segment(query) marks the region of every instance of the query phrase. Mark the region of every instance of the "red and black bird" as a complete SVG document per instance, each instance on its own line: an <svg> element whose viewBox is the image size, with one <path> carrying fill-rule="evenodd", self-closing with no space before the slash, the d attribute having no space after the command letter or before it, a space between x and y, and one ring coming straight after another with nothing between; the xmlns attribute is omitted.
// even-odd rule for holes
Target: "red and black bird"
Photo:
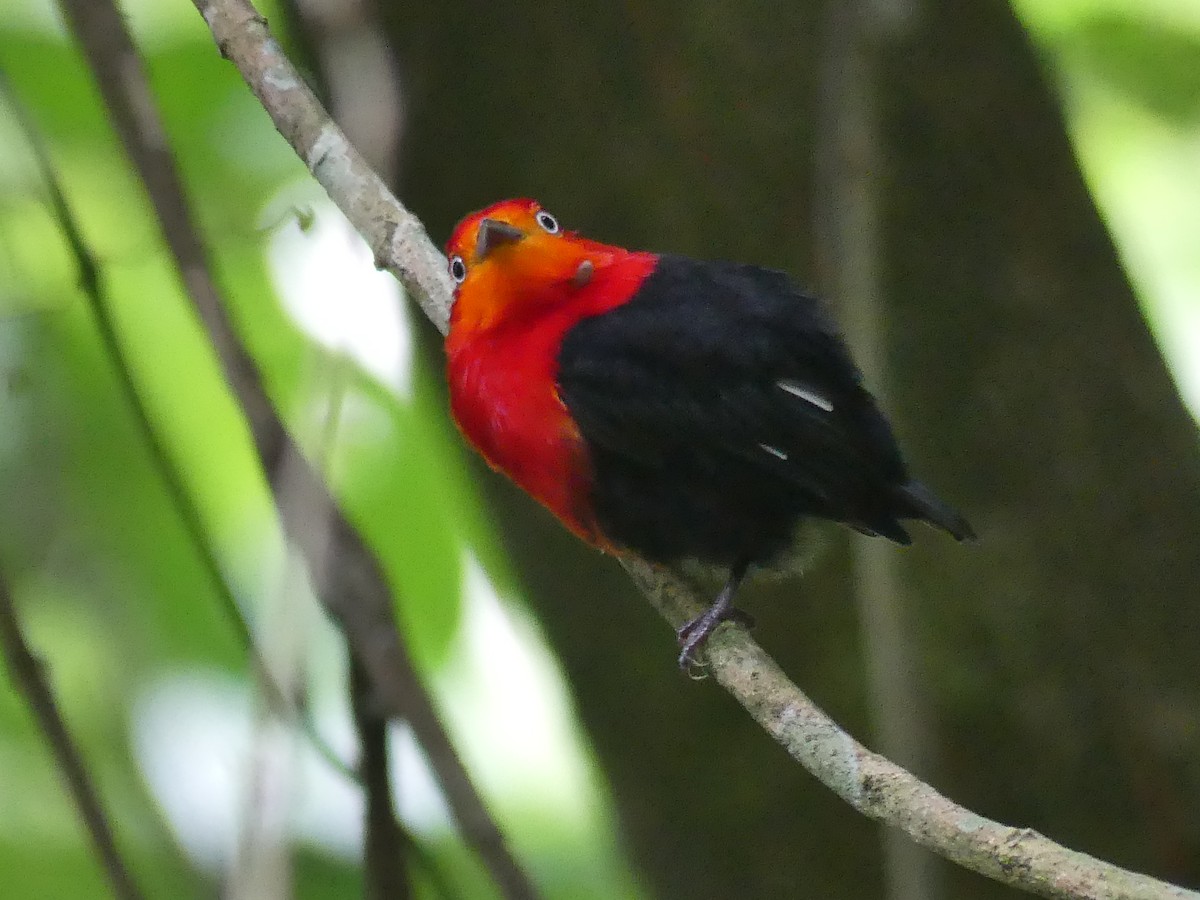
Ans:
<svg viewBox="0 0 1200 900"><path fill-rule="evenodd" d="M463 433L493 467L507 474L584 540L610 553L632 552L663 565L693 559L727 569L728 580L710 609L680 629L681 664L686 665L717 624L734 615L733 596L750 567L770 567L791 547L799 520L811 517L841 522L861 532L910 544L903 520L925 520L960 540L974 537L964 518L909 475L890 426L867 389L832 319L819 301L795 287L785 274L753 266L633 251L592 241L561 229L556 218L531 199L502 201L463 219L448 240L449 271L457 285L446 345L452 412Z"/></svg>

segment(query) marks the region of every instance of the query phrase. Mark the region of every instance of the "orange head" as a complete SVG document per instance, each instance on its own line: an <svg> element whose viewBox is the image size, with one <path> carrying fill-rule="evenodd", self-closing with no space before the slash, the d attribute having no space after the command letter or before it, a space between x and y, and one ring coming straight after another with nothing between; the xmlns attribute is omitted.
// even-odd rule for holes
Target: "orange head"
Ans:
<svg viewBox="0 0 1200 900"><path fill-rule="evenodd" d="M573 232L562 231L556 218L531 199L504 200L467 216L456 226L447 245L450 273L456 284L452 329L485 330L502 321L516 320L564 297L587 284L596 268L611 260L615 248L581 238Z"/></svg>

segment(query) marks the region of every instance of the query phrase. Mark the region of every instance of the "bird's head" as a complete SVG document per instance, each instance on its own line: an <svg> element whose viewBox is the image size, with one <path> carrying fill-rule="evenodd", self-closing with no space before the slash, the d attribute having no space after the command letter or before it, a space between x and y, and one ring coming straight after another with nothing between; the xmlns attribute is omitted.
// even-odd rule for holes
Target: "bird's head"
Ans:
<svg viewBox="0 0 1200 900"><path fill-rule="evenodd" d="M612 248L582 238L572 232L562 230L556 218L533 199L505 200L466 216L455 228L447 244L448 269L456 285L452 324L480 330L524 312L565 298L589 283L596 268L610 259Z"/></svg>

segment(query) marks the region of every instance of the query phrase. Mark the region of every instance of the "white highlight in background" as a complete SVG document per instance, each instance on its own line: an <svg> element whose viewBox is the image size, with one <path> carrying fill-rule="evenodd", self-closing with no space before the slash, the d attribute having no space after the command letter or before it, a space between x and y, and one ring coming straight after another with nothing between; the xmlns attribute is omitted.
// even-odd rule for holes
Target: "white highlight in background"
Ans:
<svg viewBox="0 0 1200 900"><path fill-rule="evenodd" d="M345 860L357 861L361 855L363 802L360 788L331 767L294 726L266 731L249 683L220 671L193 669L165 675L150 686L134 704L131 741L139 767L182 848L199 867L215 873L227 872L236 858L247 803L248 777L255 755L275 746L279 758L260 760L271 771L273 819L282 837ZM462 622L445 664L432 681L439 705L453 726L455 744L483 793L509 830L529 812L535 832L554 822L555 841L588 837L594 854L610 840L608 801L574 724L571 702L557 665L530 618L501 600L481 564L470 554L466 555ZM416 834L436 840L455 828L426 760L406 726L389 728L393 782L400 819ZM309 698L317 729L342 760L353 764L358 750L343 686ZM329 667L311 659L310 668L328 673ZM328 647L328 641L313 641L309 647Z"/></svg>
<svg viewBox="0 0 1200 900"><path fill-rule="evenodd" d="M459 750L487 793L508 809L535 807L543 817L557 821L562 828L596 829L605 827L592 818L606 801L587 759L585 747L575 727L571 701L558 666L532 619L514 606L503 603L479 561L469 553L464 562L464 611L457 644L437 681L437 691L455 733L462 736Z"/></svg>
<svg viewBox="0 0 1200 900"><path fill-rule="evenodd" d="M276 225L268 245L267 259L271 276L285 310L305 333L331 350L349 356L369 374L405 399L411 395L412 340L405 298L399 285L390 274L376 270L371 250L330 201L307 190L285 189L269 206ZM295 210L303 210L308 227L302 228Z"/></svg>

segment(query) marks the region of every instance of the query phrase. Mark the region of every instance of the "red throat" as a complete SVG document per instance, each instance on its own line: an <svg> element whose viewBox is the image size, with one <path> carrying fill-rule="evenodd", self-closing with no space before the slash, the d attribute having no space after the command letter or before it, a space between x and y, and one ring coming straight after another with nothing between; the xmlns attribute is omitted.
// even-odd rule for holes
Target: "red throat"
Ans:
<svg viewBox="0 0 1200 900"><path fill-rule="evenodd" d="M450 335L446 343L452 412L462 432L493 467L505 473L550 510L581 538L601 548L612 549L595 526L591 504L591 468L580 434L557 392L558 352L565 334L582 319L611 310L628 300L654 268L658 257L647 253L635 253L565 235L559 238L561 251L571 247L576 262L564 268L565 277L545 280L529 294L527 271L510 280L499 267L486 282L464 283L452 311ZM594 267L589 277L572 277L585 259ZM534 261L533 265L564 265L561 252L548 262Z"/></svg>

